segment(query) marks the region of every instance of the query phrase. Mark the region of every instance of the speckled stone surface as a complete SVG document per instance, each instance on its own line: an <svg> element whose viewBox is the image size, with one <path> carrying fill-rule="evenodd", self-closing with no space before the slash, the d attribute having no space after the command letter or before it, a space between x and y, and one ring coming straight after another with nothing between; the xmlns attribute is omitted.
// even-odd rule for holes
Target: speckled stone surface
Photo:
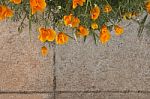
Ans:
<svg viewBox="0 0 150 99"><path fill-rule="evenodd" d="M0 99L53 99L53 95L49 94L0 94Z"/></svg>
<svg viewBox="0 0 150 99"><path fill-rule="evenodd" d="M68 44L61 46L56 44L56 47L41 43L37 38L38 36L37 28L39 27L34 25L31 32L31 42L29 37L28 25L26 25L22 33L18 33L17 28L19 24L18 22L11 22L0 22L0 99L150 99L150 25L150 21L147 20L145 28L143 32L143 36L141 38L137 38L138 24L131 22L123 22L119 24L125 27L125 31L123 35L119 37L115 36L114 32L111 32L112 37L108 44L104 45L101 44L95 45L92 37L88 37L84 44L83 39L78 39L78 43L72 40L70 40ZM49 51L48 56L44 57L41 56L40 49L43 45L47 46ZM67 29L68 30L63 30L67 33L71 33L71 31Z"/></svg>
<svg viewBox="0 0 150 99"><path fill-rule="evenodd" d="M59 91L92 91L90 90L95 91L99 90L102 91L112 90L110 91L127 90L131 90L135 91L140 90L150 91L150 40L150 36L147 35L147 33L150 33L147 29L146 27L144 31L143 32L143 39L137 37L138 25L138 24L131 22L124 22L120 24L125 27L125 33L120 37L116 37L112 31L112 37L109 43L105 45L99 44L96 46L93 41L93 37L88 37L86 42L84 43L83 44L83 40L79 40L78 44L74 41L70 41L70 43L64 46L56 46L56 76L57 88L55 88Z"/></svg>
<svg viewBox="0 0 150 99"><path fill-rule="evenodd" d="M43 45L37 38L38 36L37 27L32 28L31 35L31 42L30 39L28 25L25 25L25 28L24 28L22 33L18 33L17 28L19 24L20 23L14 22L0 22L0 91L47 91L51 91L53 88L53 49L49 47L49 52L48 56L43 58L41 55L40 50Z"/></svg>
<svg viewBox="0 0 150 99"><path fill-rule="evenodd" d="M58 94L56 99L149 99L150 98L150 94L146 94L136 93L61 93L63 94Z"/></svg>

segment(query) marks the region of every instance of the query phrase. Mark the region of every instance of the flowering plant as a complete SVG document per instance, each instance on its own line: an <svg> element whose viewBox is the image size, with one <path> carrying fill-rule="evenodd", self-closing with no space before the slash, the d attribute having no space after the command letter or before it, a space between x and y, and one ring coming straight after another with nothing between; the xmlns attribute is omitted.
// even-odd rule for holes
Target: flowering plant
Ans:
<svg viewBox="0 0 150 99"><path fill-rule="evenodd" d="M120 36L124 31L124 29L122 26L118 25L119 22L123 20L133 20L138 22L141 27L139 31L139 35L140 35L144 27L143 27L148 14L150 14L150 0L1 0L0 3L0 21L6 19L10 17L14 21L22 20L20 26L18 27L18 31L21 32L24 26L24 20L27 18L29 21L29 31L31 28L32 23L36 23L41 25L38 30L39 34L38 39L42 42L44 43L49 42L56 42L56 44L61 44L59 45L66 44L69 40L69 38L76 40L80 37L85 39L84 40L90 35L92 35L96 44L97 44L98 41L102 43L103 44L107 43L111 38L111 35L110 31L114 30L116 36ZM64 32L63 27L65 26L72 29L73 29L74 32L70 34ZM148 13L146 15L142 21L137 20L137 18L144 12ZM42 54L44 57L47 53L47 49L44 45L42 48ZM99 35L98 33L94 31L99 31ZM55 30L57 27L58 31Z"/></svg>

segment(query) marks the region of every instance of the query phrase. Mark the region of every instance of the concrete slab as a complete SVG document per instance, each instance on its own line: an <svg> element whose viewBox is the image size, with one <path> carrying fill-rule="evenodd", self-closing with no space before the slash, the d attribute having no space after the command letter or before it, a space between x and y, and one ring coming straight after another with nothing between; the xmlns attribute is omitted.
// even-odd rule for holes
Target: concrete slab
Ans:
<svg viewBox="0 0 150 99"><path fill-rule="evenodd" d="M37 28L36 26L33 26L31 33L31 42L28 29L28 25L25 25L25 28L24 28L22 33L18 33L17 28L19 24L18 22L0 22L0 91L31 91L52 91L53 87L53 49L49 47L49 52L48 56L43 58L41 55L40 49L44 44L42 43L37 39L38 35ZM50 45L45 44L48 47Z"/></svg>
<svg viewBox="0 0 150 99"><path fill-rule="evenodd" d="M62 94L58 94L56 99L149 99L150 98L150 94L135 93L60 93Z"/></svg>
<svg viewBox="0 0 150 99"><path fill-rule="evenodd" d="M125 27L125 33L120 37L116 37L112 31L112 37L111 41L107 44L106 45L98 44L98 46L95 45L93 41L94 41L92 37L88 37L86 42L84 43L83 44L83 40L79 40L78 44L74 41L70 41L67 45L59 46L56 47L56 81L57 83L56 90L61 91L80 91L78 90L84 91L89 90L89 91L93 90L94 91L101 90L105 91L110 90L110 91L121 90L131 90L135 91L140 90L150 91L150 56L150 37L146 34L150 32L146 29L142 32L144 33L143 39L137 37L138 32L138 25L135 23L124 22L120 24ZM69 33L71 31L65 31Z"/></svg>
<svg viewBox="0 0 150 99"><path fill-rule="evenodd" d="M0 99L53 99L53 95L49 94L0 94Z"/></svg>

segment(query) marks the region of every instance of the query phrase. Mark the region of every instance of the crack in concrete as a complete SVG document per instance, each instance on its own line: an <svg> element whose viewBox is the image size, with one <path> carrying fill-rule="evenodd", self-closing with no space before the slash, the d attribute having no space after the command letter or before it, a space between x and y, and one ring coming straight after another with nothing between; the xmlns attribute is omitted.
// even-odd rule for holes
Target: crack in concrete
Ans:
<svg viewBox="0 0 150 99"><path fill-rule="evenodd" d="M53 90L55 91L1 91L0 94L54 94L54 92L56 96L56 94L67 93L140 93L147 94L145 93L150 94L150 91L139 90L135 91L131 90L119 90L113 91L109 90L103 91L98 90L96 91L59 91Z"/></svg>
<svg viewBox="0 0 150 99"><path fill-rule="evenodd" d="M150 95L150 91L139 90L135 91L131 90L117 90L113 91L109 90L103 91L98 90L96 91L55 91L58 93L144 93L142 94L147 93L149 93Z"/></svg>
<svg viewBox="0 0 150 99"><path fill-rule="evenodd" d="M2 92L0 92L0 94L46 94L53 93L53 91L5 91L7 92L4 91Z"/></svg>
<svg viewBox="0 0 150 99"><path fill-rule="evenodd" d="M56 69L55 65L56 61L56 55L55 57L56 53L55 51L56 45L54 42L52 47L53 47L54 54L53 52L53 98L56 99Z"/></svg>
<svg viewBox="0 0 150 99"><path fill-rule="evenodd" d="M52 46L53 48L54 53L53 54L53 99L56 99L56 65L55 67L56 59L56 54L55 50L56 46L55 41ZM55 26L54 22L52 26L55 31L56 29L56 24Z"/></svg>

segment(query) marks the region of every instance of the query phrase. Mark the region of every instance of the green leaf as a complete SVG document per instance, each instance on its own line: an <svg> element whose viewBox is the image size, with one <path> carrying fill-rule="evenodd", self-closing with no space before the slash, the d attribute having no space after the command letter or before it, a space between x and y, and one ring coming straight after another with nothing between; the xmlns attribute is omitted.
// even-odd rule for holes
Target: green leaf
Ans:
<svg viewBox="0 0 150 99"><path fill-rule="evenodd" d="M88 36L84 36L84 43L86 41L87 37Z"/></svg>
<svg viewBox="0 0 150 99"><path fill-rule="evenodd" d="M139 30L138 31L138 37L141 37L142 35L142 31L143 33L144 27L146 25L144 25L148 16L148 14L146 14L142 21L141 21Z"/></svg>

